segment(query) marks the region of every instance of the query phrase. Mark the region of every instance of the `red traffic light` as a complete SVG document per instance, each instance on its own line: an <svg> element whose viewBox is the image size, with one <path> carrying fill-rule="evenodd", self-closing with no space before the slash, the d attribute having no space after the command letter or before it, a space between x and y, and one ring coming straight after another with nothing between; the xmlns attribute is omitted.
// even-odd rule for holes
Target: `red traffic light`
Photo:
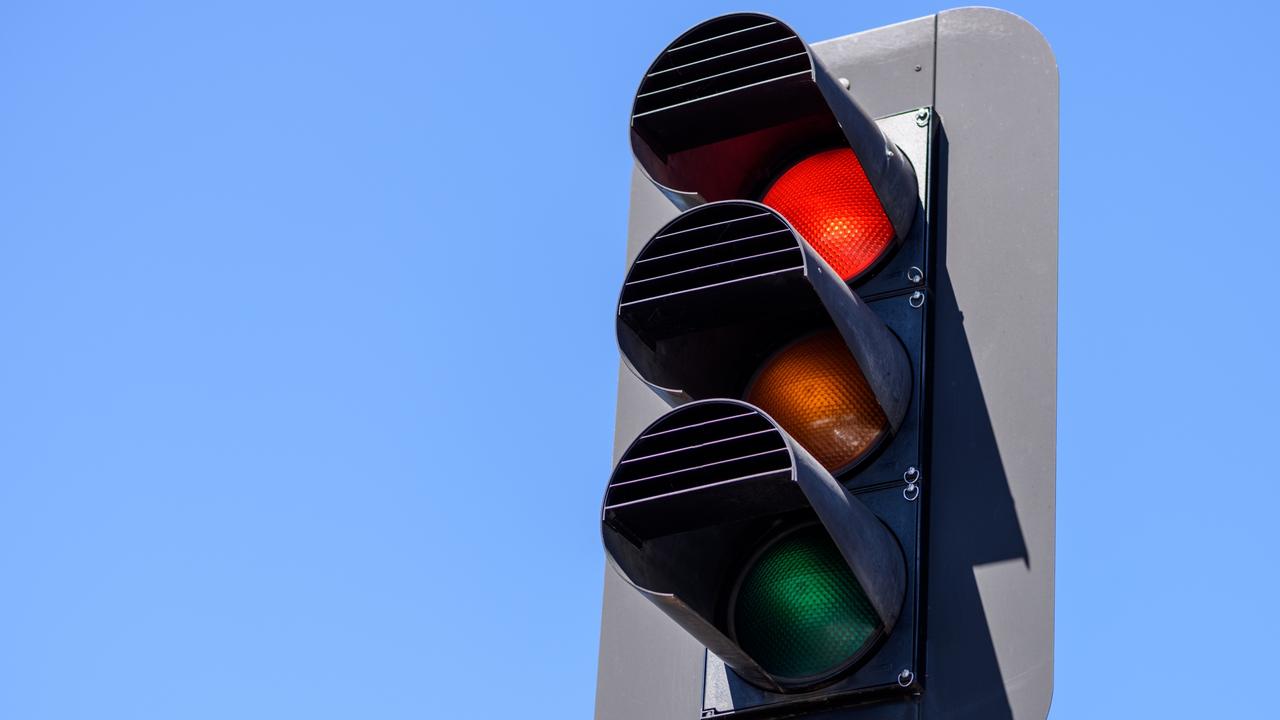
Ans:
<svg viewBox="0 0 1280 720"><path fill-rule="evenodd" d="M849 281L866 271L885 255L895 239L894 229L861 164L852 149L845 147L823 151L805 158L781 174L764 195L762 202L781 213L800 234L832 267L842 279Z"/></svg>

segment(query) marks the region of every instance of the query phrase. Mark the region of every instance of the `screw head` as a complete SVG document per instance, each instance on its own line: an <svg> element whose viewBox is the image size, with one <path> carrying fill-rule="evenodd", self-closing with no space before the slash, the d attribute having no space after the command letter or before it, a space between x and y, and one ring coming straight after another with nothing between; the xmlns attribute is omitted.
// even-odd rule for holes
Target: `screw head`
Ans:
<svg viewBox="0 0 1280 720"><path fill-rule="evenodd" d="M915 118L917 126L924 127L929 123L930 111L928 108L922 108L917 111Z"/></svg>
<svg viewBox="0 0 1280 720"><path fill-rule="evenodd" d="M920 472L915 466L911 466L904 472L903 477L904 481L911 484L917 483L920 477Z"/></svg>
<svg viewBox="0 0 1280 720"><path fill-rule="evenodd" d="M903 687L908 687L914 682L914 675L910 669L903 669L898 676L898 684Z"/></svg>
<svg viewBox="0 0 1280 720"><path fill-rule="evenodd" d="M921 291L914 291L909 297L909 303L912 308L920 308L924 304L925 296Z"/></svg>
<svg viewBox="0 0 1280 720"><path fill-rule="evenodd" d="M851 86L850 82L847 78L841 77L837 79L839 83L845 90L848 90Z"/></svg>
<svg viewBox="0 0 1280 720"><path fill-rule="evenodd" d="M906 276L909 281L913 283L918 283L922 281L923 277L923 272L919 267L911 266L906 272Z"/></svg>

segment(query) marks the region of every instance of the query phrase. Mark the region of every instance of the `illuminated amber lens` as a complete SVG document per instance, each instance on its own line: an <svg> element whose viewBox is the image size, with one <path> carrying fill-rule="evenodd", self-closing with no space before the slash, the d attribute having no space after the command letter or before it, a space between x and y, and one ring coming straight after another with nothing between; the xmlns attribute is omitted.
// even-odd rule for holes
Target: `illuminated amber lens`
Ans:
<svg viewBox="0 0 1280 720"><path fill-rule="evenodd" d="M894 238L894 230L860 163L851 149L843 148L820 152L801 161L783 173L763 197L763 203L781 213L810 245L847 281L862 273L882 255Z"/></svg>
<svg viewBox="0 0 1280 720"><path fill-rule="evenodd" d="M833 329L798 340L772 357L760 371L748 390L745 399L770 415L826 468L833 471L846 467L872 448L888 429L887 419L874 394L840 335Z"/></svg>

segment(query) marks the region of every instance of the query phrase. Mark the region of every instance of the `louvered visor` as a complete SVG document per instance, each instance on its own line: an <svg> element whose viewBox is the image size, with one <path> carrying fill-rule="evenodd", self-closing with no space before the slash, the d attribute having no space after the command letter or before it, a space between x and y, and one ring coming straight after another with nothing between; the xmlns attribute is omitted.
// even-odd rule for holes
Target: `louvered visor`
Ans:
<svg viewBox="0 0 1280 720"><path fill-rule="evenodd" d="M632 116L638 118L763 84L811 72L812 66L806 46L790 29L776 21L753 15L733 15L695 28L665 50L646 74L637 93Z"/></svg>
<svg viewBox="0 0 1280 720"><path fill-rule="evenodd" d="M763 208L747 204L727 204L714 207L705 212L685 214L654 236L636 260L624 284L619 306L626 308L684 293L696 292L781 272L804 271L804 260L801 248L791 230L779 216Z"/></svg>
<svg viewBox="0 0 1280 720"><path fill-rule="evenodd" d="M682 35L659 55L642 79L634 101L631 120L633 149L645 172L684 208L706 201L757 197L764 185L799 146L841 143L839 128L814 81L814 61L808 47L789 27L773 18L756 14L733 14L711 19Z"/></svg>
<svg viewBox="0 0 1280 720"><path fill-rule="evenodd" d="M761 360L804 327L830 323L806 277L812 264L821 260L799 239L780 215L753 201L705 204L682 214L662 229L640 250L628 273L618 300L618 333L620 348L633 369L660 392L684 393L688 398L741 397L743 389Z"/></svg>
<svg viewBox="0 0 1280 720"><path fill-rule="evenodd" d="M793 481L792 455L782 433L763 413L748 404L731 401L709 401L687 405L666 415L649 427L623 455L610 481L604 503L604 521L636 543L698 528L775 513L804 503Z"/></svg>

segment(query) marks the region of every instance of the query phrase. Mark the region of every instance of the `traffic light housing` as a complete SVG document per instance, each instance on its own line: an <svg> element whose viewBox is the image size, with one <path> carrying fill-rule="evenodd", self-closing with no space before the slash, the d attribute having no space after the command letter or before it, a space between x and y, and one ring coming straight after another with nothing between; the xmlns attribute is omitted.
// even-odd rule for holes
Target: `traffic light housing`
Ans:
<svg viewBox="0 0 1280 720"><path fill-rule="evenodd" d="M642 379L673 403L694 399L741 396L768 355L805 332L833 328L846 342L859 374L868 382L876 403L893 428L899 427L907 408L911 386L910 365L900 341L779 213L757 202L725 201L695 207L676 218L652 238L632 264L619 299L617 329L623 357Z"/></svg>
<svg viewBox="0 0 1280 720"><path fill-rule="evenodd" d="M754 13L734 13L703 22L678 37L657 58L645 74L636 93L631 120L632 148L640 167L677 206L686 209L702 202L762 197L785 171L803 158L834 148L846 148L873 195L899 240L909 232L917 207L917 181L912 166L861 108L838 78L832 75L793 30L776 18Z"/></svg>
<svg viewBox="0 0 1280 720"><path fill-rule="evenodd" d="M779 693L824 686L838 679L893 631L903 610L907 581L903 552L893 532L767 414L742 401L706 400L686 404L659 418L625 451L606 493L603 524L605 545L618 570L647 597L752 685ZM792 621L791 627L778 627L784 616Z"/></svg>
<svg viewBox="0 0 1280 720"><path fill-rule="evenodd" d="M700 662L701 716L788 717L822 711L853 718L962 716L957 708L1001 707L1023 718L1016 684L991 693L992 650L962 641L982 617L976 549L1009 534L1010 491L1024 489L1013 477L1002 497L991 482L1002 471L996 433L1017 449L1013 464L1053 453L1043 434L1044 405L1016 409L1023 427L994 422L982 403L982 389L1024 379L987 376L980 384L970 369L989 363L989 355L974 355L957 309L957 277L962 292L980 285L984 275L1011 287L1026 287L999 265L978 271L952 254L952 216L963 226L978 205L948 183L949 127L931 101L894 106L882 83L866 82L878 121L853 98L862 97L865 76L912 58L919 74L935 56L953 57L952 38L991 44L1021 37L1004 16L957 11L840 40L824 54L772 17L726 15L695 27L668 46L644 75L632 113L632 143L641 180L633 200L633 258L618 303L618 341L626 367L619 408L621 454L604 496L601 534L625 593L648 601L706 651ZM687 648L607 582L598 718L684 717L699 712L689 692ZM985 326L1006 317L1030 337L1044 338L1017 310L974 314L978 338L1042 388L1054 376L1049 363L1025 361ZM1023 606L1043 613L1045 559L1052 588L1052 550L1003 543L997 557L1021 556L1029 568L1033 556L1039 573ZM1004 244L1015 270L1051 266L1041 238L1054 239L1052 229L1022 235L1031 252ZM1010 208L1026 191L1052 187L1031 182L986 205L1020 222L987 230L998 244L1028 224ZM967 123L977 110L954 102L957 137L977 134ZM1044 287L1032 287L1022 297L1031 313L1043 321ZM974 245L967 227L955 244L987 263L997 254ZM1043 654L1042 624L1020 646ZM1044 471L1026 484L1035 493L1046 487ZM636 387L671 408L660 413ZM1051 539L1052 503L1036 517L1048 524ZM989 67L962 56L955 67ZM657 679L682 667L675 685ZM973 169L963 168L954 179L973 181ZM670 204L648 200L650 187Z"/></svg>

